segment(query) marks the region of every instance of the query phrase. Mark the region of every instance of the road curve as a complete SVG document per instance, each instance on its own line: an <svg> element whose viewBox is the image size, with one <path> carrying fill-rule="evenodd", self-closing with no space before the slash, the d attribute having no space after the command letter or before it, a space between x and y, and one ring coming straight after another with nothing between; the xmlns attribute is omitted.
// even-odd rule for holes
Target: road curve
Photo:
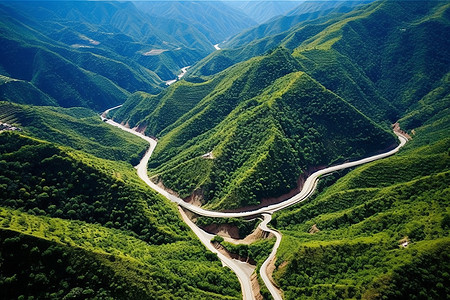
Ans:
<svg viewBox="0 0 450 300"><path fill-rule="evenodd" d="M404 135L394 132L397 136L400 142L398 146L390 151L358 160L326 168L315 172L309 176L305 182L301 191L292 197L282 202L264 207L255 210L243 212L229 213L206 210L200 207L185 202L180 198L171 194L151 181L148 176L147 169L148 162L157 144L157 141L111 120L106 120L106 123L120 128L144 139L151 145L144 156L136 167L138 175L145 183L171 201L176 203L180 206L202 216L225 218L254 217L262 214L265 220L260 224L260 228L264 231L275 234L276 242L269 257L263 264L260 270L261 277L275 300L281 300L282 298L277 289L272 283L267 273L267 266L275 257L278 248L281 242L281 234L267 227L271 219L271 214L277 211L303 201L309 197L314 191L321 176L340 170L356 166L391 156L396 153L405 145L408 140ZM250 279L234 261L222 255L211 245L210 240L205 237L200 228L183 215L183 219L210 251L217 253L222 262L233 270L237 275L241 284L244 300L254 299ZM101 117L105 121L106 114L114 107L104 112Z"/></svg>
<svg viewBox="0 0 450 300"><path fill-rule="evenodd" d="M269 257L265 260L260 269L260 274L261 278L271 294L274 300L282 300L281 296L278 289L273 284L271 279L268 274L267 269L268 266L275 258L276 253L281 243L282 235L278 232L269 228L268 228L267 224L271 221L272 217L271 214L263 214L264 219L259 226L263 231L271 233L275 235L276 241L271 253L270 253Z"/></svg>
<svg viewBox="0 0 450 300"><path fill-rule="evenodd" d="M157 142L150 138L114 122L108 119L107 123L116 126L147 140L150 144L149 149L137 167L138 175L152 188L172 201L196 214L204 216L213 217L228 218L232 217L236 218L243 217L255 217L264 213L268 213L271 214L277 211L300 202L304 200L313 193L317 184L319 178L324 175L339 170L356 166L380 159L393 155L402 147L406 144L407 138L400 134L396 133L401 143L396 148L384 153L376 155L359 160L345 163L340 165L334 166L317 171L310 175L305 182L301 191L292 197L282 202L264 207L254 210L242 212L219 212L207 210L197 206L187 203L180 198L169 193L154 183L150 181L147 175L147 164L156 146Z"/></svg>
<svg viewBox="0 0 450 300"><path fill-rule="evenodd" d="M223 264L231 269L237 276L240 283L243 295L243 300L252 300L255 298L254 296L251 282L250 277L254 270L252 267L249 273L245 272L244 263L240 261L233 259L227 257L216 249L211 242L211 239L215 236L207 233L201 229L188 218L180 207L180 212L184 221L193 231L208 250L216 254Z"/></svg>
<svg viewBox="0 0 450 300"><path fill-rule="evenodd" d="M183 220L187 224L209 251L217 254L223 265L229 267L237 276L240 283L243 296L243 300L252 300L255 298L252 287L251 278L254 268L250 268L246 263L233 259L227 257L221 253L211 244L211 239L215 236L205 232L201 229L188 218L182 210L180 210ZM135 131L111 120L106 120L106 123L120 128L121 129L138 136L149 142L150 146L144 156L136 167L138 175L146 184L173 202L180 204L180 201L184 203L184 201L166 191L151 181L148 176L147 167L148 162L157 144L156 140ZM102 119L106 116L106 112L102 114ZM250 272L247 271L251 269Z"/></svg>

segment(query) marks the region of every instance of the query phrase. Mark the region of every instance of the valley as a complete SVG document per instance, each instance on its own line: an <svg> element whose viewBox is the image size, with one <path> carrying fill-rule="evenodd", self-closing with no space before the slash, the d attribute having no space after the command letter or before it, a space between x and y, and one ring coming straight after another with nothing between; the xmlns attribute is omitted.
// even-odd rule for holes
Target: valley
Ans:
<svg viewBox="0 0 450 300"><path fill-rule="evenodd" d="M0 1L0 237L0 293L2 299L444 299L450 294L450 113L450 4L446 1L230 1Z"/></svg>
<svg viewBox="0 0 450 300"><path fill-rule="evenodd" d="M400 140L400 144L394 149L390 151L356 161L350 162L320 170L309 176L303 186L300 193L280 203L275 204L255 210L234 213L230 212L219 212L207 210L197 206L190 204L170 193L165 189L151 181L147 173L147 166L153 152L157 145L157 141L129 128L110 120L103 118L112 110L119 108L120 106L106 110L101 116L102 120L113 126L118 127L147 141L150 145L146 153L140 162L136 167L138 175L146 184L169 200L176 203L181 207L191 212L201 216L220 218L251 218L262 217L263 221L259 226L263 232L272 233L276 238L276 242L270 255L264 262L260 270L260 274L263 281L274 299L281 299L280 292L273 284L273 280L268 275L267 266L273 263L277 250L280 245L282 236L277 232L267 227L273 213L303 201L307 199L315 190L320 177L333 172L388 157L394 154L404 146L409 139L401 133L398 124L395 132ZM231 260L218 251L211 245L212 235L208 235L193 223L186 215L182 213L183 219L202 242L208 250L217 254L222 263L230 268L238 277L241 283L243 299L255 299L252 287L250 276L254 271L250 267L250 272L244 271L249 268L239 265L237 260Z"/></svg>

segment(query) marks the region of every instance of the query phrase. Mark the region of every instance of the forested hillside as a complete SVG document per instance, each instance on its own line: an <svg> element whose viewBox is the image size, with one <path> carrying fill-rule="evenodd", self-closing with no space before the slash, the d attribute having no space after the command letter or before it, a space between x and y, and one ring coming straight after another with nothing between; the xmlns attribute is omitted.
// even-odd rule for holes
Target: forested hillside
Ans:
<svg viewBox="0 0 450 300"><path fill-rule="evenodd" d="M343 100L327 90L306 74L297 71L299 65L287 50L279 49L269 55L256 58L236 66L205 83L180 83L169 89L162 98L138 94L133 96L123 107L112 114L119 117L130 114L129 108L133 106L131 118L125 120L129 125L144 128L147 134L161 137L150 163L156 181L161 180L167 187L180 193L181 197L186 197L195 192L201 192L202 202L212 208L235 208L260 204L263 199L280 196L297 187L297 181L301 174L307 173L312 167L323 166L347 159L357 158L394 146L396 141L393 136L361 114ZM205 159L202 155L210 152L213 159ZM145 116L139 123L134 123L139 116ZM346 132L352 132L353 136L349 137ZM166 118L167 110L171 116Z"/></svg>
<svg viewBox="0 0 450 300"><path fill-rule="evenodd" d="M298 192L307 176L316 170L387 151L399 144L391 128L404 130L411 140L394 156L321 177L316 192L303 202L273 214L271 225L284 235L274 263L273 279L286 299L447 299L450 294L450 50L450 3L446 1L307 1L300 4L271 1L249 1L226 3L219 1L146 1L137 3L114 1L0 1L0 295L4 299L242 299L241 280L202 244L183 221L176 205L152 190L137 176L135 168L149 145L143 140L101 120L99 113L117 105L106 117L158 140L148 166L150 180L193 203L215 211L244 211L282 201ZM257 273L275 241L259 229L239 245L216 235L212 244L256 265ZM260 219L216 219L188 214L197 224L223 235L233 232L242 238L254 230ZM186 76L177 78L181 68L189 66ZM262 295L270 294L258 277Z"/></svg>
<svg viewBox="0 0 450 300"><path fill-rule="evenodd" d="M377 1L344 13L350 6L346 3L322 6L322 14L312 16L283 32L263 37L273 41L278 47L259 56L238 64L227 56L227 50L219 51L192 68L186 82L178 83L159 96L135 93L113 116L117 120L139 128L148 134L160 138L150 165L154 181L160 181L185 198L194 193L211 208L233 208L258 204L265 199L278 197L296 188L301 174L307 174L311 169L367 155L393 146L394 142L383 130L420 104L421 99L429 93L443 93L449 62L442 45L448 44L448 13L450 6L444 2L409 3L390 1ZM257 37L255 41L244 47L256 54L265 43ZM257 28L277 31L276 20ZM446 107L445 101L438 100L441 108ZM209 153L212 159L204 159L203 155ZM332 104L336 96L341 104ZM337 111L337 107L354 113ZM263 162L268 159L270 168ZM312 88L315 84L322 88Z"/></svg>
<svg viewBox="0 0 450 300"><path fill-rule="evenodd" d="M428 121L422 127L416 128L413 138L397 156L369 164L358 168L342 178L309 201L288 211L276 213L274 222L283 234L282 244L278 253L276 280L284 291L286 299L312 299L347 298L378 299L445 299L449 292L450 281L447 275L450 269L449 205L450 167L449 145L450 121L448 115Z"/></svg>
<svg viewBox="0 0 450 300"><path fill-rule="evenodd" d="M237 62L265 53L280 45L292 51L301 66L299 70L307 72L327 88L345 99L365 114L379 122L387 120L394 122L431 90L437 87L437 83L447 74L450 63L446 50L449 46L449 6L448 2L432 1L416 1L412 2L387 0L357 7L349 13L344 13L349 4L345 2L322 16L299 15L287 16L260 26L235 37L230 43L230 48L212 54L191 69L191 76L193 80L198 77L203 78L221 71ZM301 23L301 16L311 18Z"/></svg>
<svg viewBox="0 0 450 300"><path fill-rule="evenodd" d="M1 132L0 137L0 196L2 201L0 211L0 232L2 265L0 276L2 295L8 299L27 296L57 299L68 297L102 297L118 299L140 298L166 299L170 295L177 298L192 299L212 298L210 299L239 298L239 284L229 270L223 268L215 255L209 255L181 220L174 206L144 186L129 164L104 160L67 148L63 148L11 132Z"/></svg>
<svg viewBox="0 0 450 300"><path fill-rule="evenodd" d="M138 137L132 136L116 128L102 122L98 114L86 108L65 108L45 106L38 107L34 106L19 105L8 102L0 102L0 121L9 124L13 124L22 129L25 133L37 138L83 151L105 159L126 161L136 165L146 150L147 146L146 142Z"/></svg>
<svg viewBox="0 0 450 300"><path fill-rule="evenodd" d="M213 9L217 16L225 19L233 15L233 27L221 25L221 30L211 29L208 34L204 33L205 25L201 25L205 15L197 11L195 6L186 6L182 3L173 3L173 9L181 9L188 18L181 20L175 16L163 14L149 14L144 10L137 8L133 2L51 1L44 2L13 1L0 3L0 50L2 54L0 61L0 99L24 104L55 105L66 107L86 107L99 111L123 103L130 94L139 91L156 94L164 89L166 81L176 78L182 67L191 66L214 50L213 44L252 25L245 16L229 8L227 13L219 3L211 2L209 10ZM152 8L157 9L157 3L153 1Z"/></svg>

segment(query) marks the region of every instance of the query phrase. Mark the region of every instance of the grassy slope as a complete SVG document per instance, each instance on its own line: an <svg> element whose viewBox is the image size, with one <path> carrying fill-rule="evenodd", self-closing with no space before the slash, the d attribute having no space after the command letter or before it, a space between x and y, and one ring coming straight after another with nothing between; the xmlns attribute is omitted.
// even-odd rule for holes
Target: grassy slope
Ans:
<svg viewBox="0 0 450 300"><path fill-rule="evenodd" d="M330 89L346 99L359 109L370 116L393 121L396 116L392 106L402 115L435 87L448 71L449 60L445 49L448 49L449 5L444 2L418 2L410 3L394 1L378 1L357 11L351 13L345 18L328 26L325 30L303 42L294 52L294 56L299 57L313 77Z"/></svg>
<svg viewBox="0 0 450 300"><path fill-rule="evenodd" d="M147 188L127 164L108 161L13 133L3 132L0 136L2 147L0 158L1 167L0 184L2 257L8 258L8 263L3 265L0 273L2 289L12 297L24 295L60 298L75 292L89 294L98 290L106 296L123 299L131 297L164 299L169 295L187 299L239 297L239 284L227 269L222 268L216 257L205 252L202 246L179 218L174 206ZM20 251L11 252L11 247L21 243ZM30 282L25 289L18 288L24 280ZM12 268L12 262L19 262L20 268ZM87 256L87 261L79 261L80 255Z"/></svg>
<svg viewBox="0 0 450 300"><path fill-rule="evenodd" d="M284 291L287 299L319 299L324 297L378 299L385 297L392 299L410 298L433 299L443 299L448 292L448 262L450 239L449 235L449 208L450 161L448 153L450 142L448 138L450 119L446 116L438 120L430 120L423 127L417 128L415 137L398 155L360 167L342 178L335 184L305 203L289 211L276 214L274 222L284 235L278 255L276 279ZM314 234L307 233L315 225L320 231ZM399 245L407 239L410 243L405 249Z"/></svg>
<svg viewBox="0 0 450 300"><path fill-rule="evenodd" d="M133 164L137 164L141 155L144 153L147 147L147 143L141 139L131 135L127 134L120 130L103 123L98 115L89 109L83 108L67 108L43 107L20 105L7 102L0 102L0 121L16 125L28 134L38 138L87 152L101 158L124 161L127 161Z"/></svg>
<svg viewBox="0 0 450 300"><path fill-rule="evenodd" d="M146 128L146 132L151 135L159 136L161 131L176 121L190 110L207 95L209 94L220 81L220 78L216 78L201 84L194 84L182 81L176 83L166 91L157 95L153 95L141 92L136 93L130 96L121 108L111 112L111 116L115 119L128 123L131 128L136 126Z"/></svg>

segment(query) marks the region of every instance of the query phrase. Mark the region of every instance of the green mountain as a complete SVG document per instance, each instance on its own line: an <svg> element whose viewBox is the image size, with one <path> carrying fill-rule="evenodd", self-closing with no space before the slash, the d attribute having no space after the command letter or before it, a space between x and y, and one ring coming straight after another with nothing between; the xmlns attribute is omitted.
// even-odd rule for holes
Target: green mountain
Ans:
<svg viewBox="0 0 450 300"><path fill-rule="evenodd" d="M403 1L377 1L371 4L357 7L349 13L338 13L340 8L345 9L345 2L325 15L298 23L288 21L295 16L288 16L261 26L235 37L230 43L236 47L216 52L204 59L191 69L190 74L193 80L200 78L204 79L223 70L237 62L265 53L276 47L281 46L293 51L293 56L297 58L301 66L300 70L305 71L327 88L345 99L366 115L380 122L387 120L393 122L407 111L435 86L446 74L450 63L446 51L449 39L448 3L437 1L415 1L411 3ZM287 24L286 28L279 24Z"/></svg>
<svg viewBox="0 0 450 300"><path fill-rule="evenodd" d="M357 168L320 193L311 200L288 211L276 213L274 222L283 234L282 244L278 252L275 276L277 282L283 290L286 299L360 298L365 299L444 299L449 292L449 281L448 277L450 248L449 226L450 214L449 210L450 158L448 150L450 146L450 122L448 113L437 118L431 118L414 131L413 138L398 155ZM445 96L448 100L448 90Z"/></svg>
<svg viewBox="0 0 450 300"><path fill-rule="evenodd" d="M227 4L240 10L258 23L264 23L277 16L284 15L297 6L302 2L298 1L228 1Z"/></svg>
<svg viewBox="0 0 450 300"><path fill-rule="evenodd" d="M222 50L214 52L200 61L200 62L191 68L189 74L193 77L201 77L215 74L227 68L236 63L244 61L256 56L263 55L281 45L292 50L302 41L319 33L332 23L345 18L344 13L351 11L356 6L362 4L358 1L344 1L308 2L303 2L295 9L285 16L280 16L256 27L243 31L221 45ZM297 44L287 43L287 41L294 39ZM254 2L262 5L269 2Z"/></svg>
<svg viewBox="0 0 450 300"><path fill-rule="evenodd" d="M7 102L0 102L0 122L10 124L20 128L28 135L54 143L83 151L105 159L124 161L137 164L147 148L147 143L143 140L135 136L130 135L119 129L103 123L98 115L89 109L80 108L41 107L33 106L19 105Z"/></svg>
<svg viewBox="0 0 450 300"><path fill-rule="evenodd" d="M65 107L83 106L96 110L102 110L123 103L130 93L141 91L156 94L165 87L164 81L175 78L181 68L193 64L213 51L212 41L193 25L161 15L149 15L135 7L134 3L74 1L24 2L0 2L0 49L3 54L0 60L0 75L4 77L0 91L3 99L25 104L59 105ZM239 24L229 35L246 26L244 22L238 23L243 18L236 15L234 20ZM200 18L200 14L193 14L190 19Z"/></svg>
<svg viewBox="0 0 450 300"><path fill-rule="evenodd" d="M224 268L214 254L208 253L181 219L175 205L153 191L139 179L133 168L147 147L142 140L102 122L97 112L122 103L121 108L111 111L108 117L159 139L148 168L152 179L189 200L199 200L207 209L236 210L279 202L298 190L306 176L317 169L392 149L398 143L389 126L396 121L413 138L395 156L324 177L319 182L318 190L309 200L274 214L272 223L284 236L275 261L274 279L287 299L445 299L450 294L449 265L450 93L449 29L450 3L443 1L377 1L364 5L359 2L305 2L287 15L242 32L229 40L225 50L214 51L213 44L253 23L223 3L181 2L147 3L82 1L0 2L0 121L19 127L21 131L0 131L0 289L4 299L91 299L241 299L240 283L228 268ZM262 240L245 246L222 241L223 248L261 264L273 244L273 240ZM244 236L253 230L258 221L199 219L196 224L209 228L231 227ZM173 78L181 67L194 64L185 78L166 88L164 81ZM257 8L274 6L274 2L254 3L253 15L268 18Z"/></svg>
<svg viewBox="0 0 450 300"><path fill-rule="evenodd" d="M340 14L348 12L365 2L357 1L320 1L314 2L310 1L298 2L290 1L292 2L280 2L289 6L295 4L295 8L288 12L280 15L259 26L248 29L234 36L228 41L221 45L225 49L231 48L232 49L246 46L249 44L259 40L278 35L290 30L298 24L303 22L321 18L332 14L335 17ZM265 1L263 2L249 2L248 5L253 6L278 5L278 2Z"/></svg>
<svg viewBox="0 0 450 300"><path fill-rule="evenodd" d="M210 255L182 222L174 206L144 185L129 164L100 159L80 152L10 132L1 132L0 137L1 142L0 157L0 194L1 198L0 219L0 234L2 266L0 274L3 297L9 298L38 297L54 299L68 297L101 297L119 299L164 299L168 297L198 299L202 298L221 299L239 299L239 284L228 269L223 268L215 255Z"/></svg>
<svg viewBox="0 0 450 300"><path fill-rule="evenodd" d="M209 40L211 44L217 44L247 28L254 26L257 24L245 14L238 10L232 8L232 5L228 5L229 3L221 1L139 1L135 3L137 8L147 13L151 16L163 16L176 22L180 22L184 24L188 24L200 32Z"/></svg>
<svg viewBox="0 0 450 300"><path fill-rule="evenodd" d="M168 89L166 94L156 97L138 93L127 101L124 106L111 114L132 127L137 126L160 139L149 166L156 180L161 180L167 187L180 193L183 198L195 193L201 195L203 203L214 209L234 208L260 204L263 199L281 196L296 188L299 177L308 173L311 168L338 162L346 158L357 158L395 145L395 138L352 107L344 100L329 91L305 73L297 71L301 65L286 50L280 49L267 56L255 58L232 68L204 83L179 83ZM211 152L213 159L206 159L201 155ZM349 138L347 132L354 132L353 138ZM131 116L123 121L120 117L125 115Z"/></svg>
<svg viewBox="0 0 450 300"><path fill-rule="evenodd" d="M335 66L342 63L341 58L348 59L351 66L360 70L360 78L369 80L379 94L377 102L386 99L403 113L434 88L448 71L449 60L448 56L444 54L448 44L449 21L448 14L450 7L447 2L413 2L381 1L365 7L354 13L353 17L329 26L326 30L302 43L295 51L294 56L298 56L305 64L317 65L311 68L311 75L329 88L350 101L357 107L363 111L362 105L357 105L355 100L345 94L347 78L343 78L341 72L347 71L338 69L333 72L322 61ZM366 86L358 83L355 87L365 92ZM352 77L356 81L360 80L355 73ZM343 68L348 70L347 64L342 64Z"/></svg>

